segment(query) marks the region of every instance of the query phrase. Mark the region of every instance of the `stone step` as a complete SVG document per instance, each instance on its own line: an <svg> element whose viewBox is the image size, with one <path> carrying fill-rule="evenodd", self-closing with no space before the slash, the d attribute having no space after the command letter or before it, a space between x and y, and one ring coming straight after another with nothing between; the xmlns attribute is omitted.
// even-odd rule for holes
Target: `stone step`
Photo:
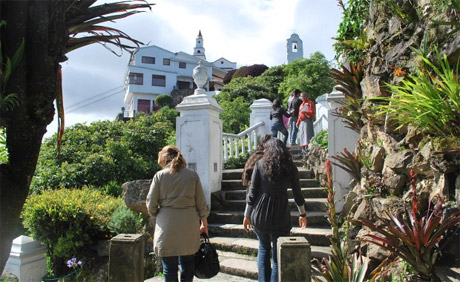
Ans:
<svg viewBox="0 0 460 282"><path fill-rule="evenodd" d="M232 252L239 254L251 256L256 258L258 251L258 246L259 244L257 239L244 238L222 237L214 237L210 239L211 243L219 250L223 251ZM312 258L316 258L320 259L324 257L328 257L331 253L331 248L328 246L311 246L311 254Z"/></svg>
<svg viewBox="0 0 460 282"><path fill-rule="evenodd" d="M224 169L222 173L222 180L241 180L243 169ZM299 174L299 178L302 179L308 179L313 177L312 171L304 168L302 163L298 168Z"/></svg>
<svg viewBox="0 0 460 282"><path fill-rule="evenodd" d="M325 189L321 187L311 187L307 188L301 188L302 193L305 199L306 198L325 198L327 197L327 193ZM223 193L225 201L226 200L242 200L246 199L246 194L247 190L245 189L243 190L238 190L224 191ZM288 189L288 196L289 198L293 198L293 194L292 189Z"/></svg>
<svg viewBox="0 0 460 282"><path fill-rule="evenodd" d="M240 277L244 277L246 279L250 279L257 280L258 276L258 271L256 257L246 255L238 254L234 252L230 252L219 250L218 253L220 265L220 269L222 273L224 273ZM213 239L211 243L215 244Z"/></svg>
<svg viewBox="0 0 460 282"><path fill-rule="evenodd" d="M228 180L222 180L222 191L237 190L241 190L248 189L242 185L242 183L241 179L232 179ZM300 186L304 188L311 188L318 187L320 186L318 181L314 179L300 179Z"/></svg>
<svg viewBox="0 0 460 282"><path fill-rule="evenodd" d="M315 198L311 199L305 199L306 205L305 203L305 208L307 212L312 211L320 212L324 212L328 210L327 199L328 198ZM234 211L244 211L246 204L245 200L226 200L223 202L224 208L225 210ZM291 211L296 211L298 210L294 200L293 199L289 199L289 203L290 205Z"/></svg>
<svg viewBox="0 0 460 282"><path fill-rule="evenodd" d="M234 224L242 224L244 215L244 211L211 211L211 212L208 218L209 223ZM327 218L328 212L319 212L311 211L307 213L307 221L309 226L314 227L330 226ZM298 226L298 218L299 214L298 211L291 211L291 222L294 226Z"/></svg>
<svg viewBox="0 0 460 282"><path fill-rule="evenodd" d="M332 231L331 228L327 227L322 228L318 227L306 227L308 228L293 227L291 230L291 236L303 236L309 241L312 246L329 246L330 244L328 237L332 235ZM248 232L245 232L242 224L208 224L208 229L211 236L218 237L248 238L253 239L257 239L255 234L252 229Z"/></svg>

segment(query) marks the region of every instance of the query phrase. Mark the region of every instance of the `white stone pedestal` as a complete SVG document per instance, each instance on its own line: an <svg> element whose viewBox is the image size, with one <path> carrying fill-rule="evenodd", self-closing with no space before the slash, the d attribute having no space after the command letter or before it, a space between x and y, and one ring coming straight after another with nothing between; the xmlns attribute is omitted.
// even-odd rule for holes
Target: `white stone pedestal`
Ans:
<svg viewBox="0 0 460 282"><path fill-rule="evenodd" d="M42 281L43 276L45 276L47 272L45 254L47 249L41 245L39 241L34 241L33 238L26 236L18 236L13 242L9 258L5 266L5 270L17 276L20 281L37 282Z"/></svg>
<svg viewBox="0 0 460 282"><path fill-rule="evenodd" d="M335 90L335 87L332 93L328 94L327 101L330 105L330 108L328 118L328 154L330 158L344 151L345 147L351 152L355 151L359 138L359 134L352 130L346 127L341 118L331 114L337 108L341 106L341 103L345 102L345 98L343 93ZM342 211L346 195L350 190L349 184L352 178L346 171L332 164L333 183L333 187L335 194L336 211L338 212Z"/></svg>
<svg viewBox="0 0 460 282"><path fill-rule="evenodd" d="M264 126L259 127L257 130L257 134L259 137L267 134L271 134L272 119L270 121L270 113L272 105L272 102L267 99L263 98L254 101L250 107L251 111L250 118L250 127L260 122L264 122Z"/></svg>
<svg viewBox="0 0 460 282"><path fill-rule="evenodd" d="M184 98L183 102L175 107L180 112L180 116L176 120L176 144L186 159L188 167L195 170L199 175L203 188L209 210L211 207L211 192L221 191L222 169L222 163L223 159L222 148L222 122L219 118L219 115L222 110L215 100L209 97L205 94L195 94Z"/></svg>

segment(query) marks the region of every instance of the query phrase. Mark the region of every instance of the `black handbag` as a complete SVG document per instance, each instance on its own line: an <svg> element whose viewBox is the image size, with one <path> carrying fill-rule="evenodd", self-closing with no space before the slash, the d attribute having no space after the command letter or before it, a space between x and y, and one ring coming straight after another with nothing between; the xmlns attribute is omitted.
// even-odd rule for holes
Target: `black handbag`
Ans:
<svg viewBox="0 0 460 282"><path fill-rule="evenodd" d="M210 243L209 238L205 233L200 234L202 237L200 247L198 251L195 255L195 277L202 279L208 279L213 277L218 274L220 270L220 266L217 252L214 246Z"/></svg>

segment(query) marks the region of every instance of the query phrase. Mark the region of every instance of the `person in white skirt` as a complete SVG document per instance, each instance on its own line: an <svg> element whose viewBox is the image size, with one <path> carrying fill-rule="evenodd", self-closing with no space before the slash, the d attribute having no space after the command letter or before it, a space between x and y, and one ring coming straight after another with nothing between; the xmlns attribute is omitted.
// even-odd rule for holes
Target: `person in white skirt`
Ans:
<svg viewBox="0 0 460 282"><path fill-rule="evenodd" d="M301 95L302 103L299 108L299 115L297 121L297 126L299 130L299 141L302 148L302 152L305 153L308 149L309 142L313 138L314 134L313 121L315 117L315 106L313 102L309 100L306 92L302 92Z"/></svg>

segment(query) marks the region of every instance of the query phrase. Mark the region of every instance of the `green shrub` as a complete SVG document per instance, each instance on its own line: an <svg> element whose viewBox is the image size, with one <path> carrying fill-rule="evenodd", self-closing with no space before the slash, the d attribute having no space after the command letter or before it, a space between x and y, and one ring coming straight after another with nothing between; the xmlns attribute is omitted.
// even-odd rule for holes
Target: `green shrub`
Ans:
<svg viewBox="0 0 460 282"><path fill-rule="evenodd" d="M108 228L109 228L111 232L118 234L123 233L129 233L131 234L140 232L142 228L143 224L142 225L143 218L141 213L136 213L131 210L124 204L117 208L112 215L108 224Z"/></svg>
<svg viewBox="0 0 460 282"><path fill-rule="evenodd" d="M244 166L250 155L248 153L244 154L241 154L237 157L232 157L228 159L227 160L224 164L224 169L231 169L244 168Z"/></svg>
<svg viewBox="0 0 460 282"><path fill-rule="evenodd" d="M151 178L160 168L157 162L158 153L167 143L170 138L175 137L175 127L170 121L177 111L170 109L165 109L159 114L146 115L142 113L137 114L136 118L125 122L107 121L100 121L89 124L91 125L77 124L65 130L59 155L56 146L57 140L55 135L51 138L45 140L42 145L36 171L31 186L31 192L37 193L45 189L70 188L80 188L84 186L104 187L112 182L120 184L137 179Z"/></svg>
<svg viewBox="0 0 460 282"><path fill-rule="evenodd" d="M112 234L107 226L114 210L122 204L122 199L109 196L95 190L85 187L82 189L62 189L50 191L43 191L42 194L29 196L26 202L22 213L23 223L32 237L41 241L48 249L47 256L50 264L49 267L53 275L61 276L67 272L66 261L70 258L77 257L83 259L89 255L88 252L95 243L100 240L110 238Z"/></svg>
<svg viewBox="0 0 460 282"><path fill-rule="evenodd" d="M115 181L110 181L110 182L103 186L96 189L103 193L110 196L117 197L121 196L122 192L121 184L120 184Z"/></svg>
<svg viewBox="0 0 460 282"><path fill-rule="evenodd" d="M311 143L314 144L320 145L323 149L327 149L328 147L328 131L326 130L324 130L315 135Z"/></svg>
<svg viewBox="0 0 460 282"><path fill-rule="evenodd" d="M162 107L167 106L172 107L173 103L173 100L171 96L167 94L160 94L162 95L158 95L155 100L155 104L162 106Z"/></svg>

